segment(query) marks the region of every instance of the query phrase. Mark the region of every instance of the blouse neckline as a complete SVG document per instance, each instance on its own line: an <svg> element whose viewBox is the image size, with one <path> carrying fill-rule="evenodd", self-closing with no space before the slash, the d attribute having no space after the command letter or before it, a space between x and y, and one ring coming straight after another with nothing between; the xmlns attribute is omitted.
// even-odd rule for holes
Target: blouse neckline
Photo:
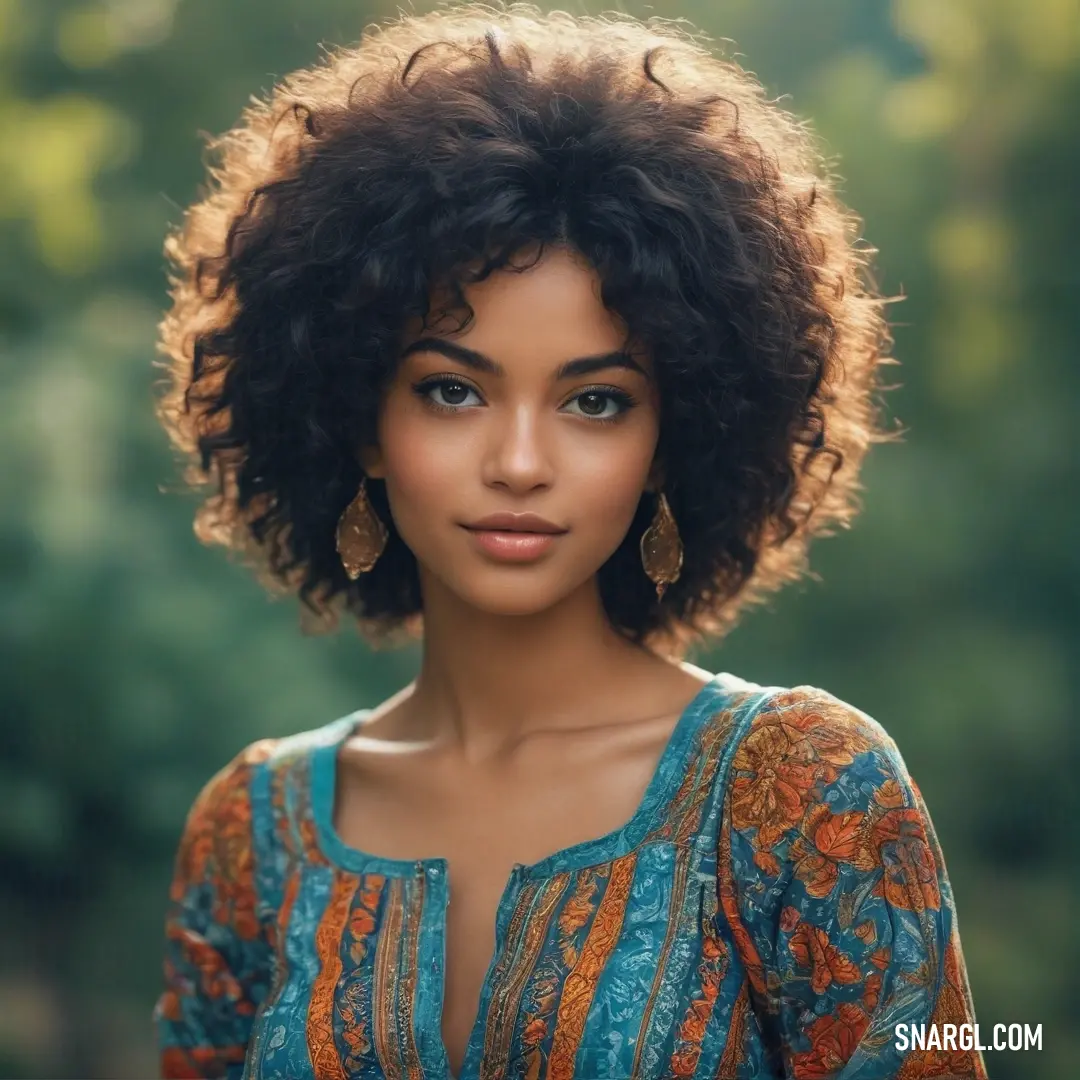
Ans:
<svg viewBox="0 0 1080 1080"><path fill-rule="evenodd" d="M515 867L520 877L544 877L609 861L627 854L645 838L672 792L673 785L682 777L694 734L707 711L715 709L716 698L739 681L727 672L712 675L683 710L672 729L639 805L626 823L604 835L579 842L555 852L534 863ZM438 875L448 870L447 858L405 859L376 855L345 843L334 828L333 817L338 752L349 737L365 723L374 710L365 707L328 724L328 735L311 749L310 797L316 847L331 865L346 871L378 874L389 877L414 877L420 874Z"/></svg>

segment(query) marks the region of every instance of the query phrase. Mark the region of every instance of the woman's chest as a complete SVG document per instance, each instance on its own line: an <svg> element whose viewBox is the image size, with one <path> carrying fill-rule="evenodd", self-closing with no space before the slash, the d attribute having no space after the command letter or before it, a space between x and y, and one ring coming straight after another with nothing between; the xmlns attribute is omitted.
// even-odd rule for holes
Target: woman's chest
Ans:
<svg viewBox="0 0 1080 1080"><path fill-rule="evenodd" d="M754 1023L746 1002L745 978L717 908L715 857L689 845L654 840L610 861L540 873L518 866L498 885L490 869L453 897L444 860L418 860L413 874L349 873L327 866L306 866L290 879L282 914L275 984L255 1020L245 1075L250 1078L403 1077L449 1078L460 1060L459 1078L572 1078L735 1077Z"/></svg>

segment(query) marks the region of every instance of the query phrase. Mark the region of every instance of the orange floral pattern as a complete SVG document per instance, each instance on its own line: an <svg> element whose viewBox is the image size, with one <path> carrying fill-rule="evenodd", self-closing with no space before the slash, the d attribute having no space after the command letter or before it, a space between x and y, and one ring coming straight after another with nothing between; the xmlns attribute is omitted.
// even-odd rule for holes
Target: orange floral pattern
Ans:
<svg viewBox="0 0 1080 1080"><path fill-rule="evenodd" d="M190 809L175 859L165 926L164 988L154 1008L155 1021L165 1028L185 1032L185 1039L162 1045L162 1076L180 1078L233 1076L244 1063L253 1017L270 984L272 963L270 939L256 914L250 785L251 772L271 756L274 741L264 739L246 748L207 782Z"/></svg>
<svg viewBox="0 0 1080 1080"><path fill-rule="evenodd" d="M730 921L758 1013L783 1034L772 1052L773 1067L798 1080L936 1077L946 1064L952 1077L984 1080L986 1072L979 1050L942 1056L898 1051L889 1018L902 1013L906 1022L975 1022L959 949L955 915L943 859L926 809L894 743L875 720L824 692L800 687L774 697L771 709L759 716L734 759L735 773L719 841L721 903Z"/></svg>

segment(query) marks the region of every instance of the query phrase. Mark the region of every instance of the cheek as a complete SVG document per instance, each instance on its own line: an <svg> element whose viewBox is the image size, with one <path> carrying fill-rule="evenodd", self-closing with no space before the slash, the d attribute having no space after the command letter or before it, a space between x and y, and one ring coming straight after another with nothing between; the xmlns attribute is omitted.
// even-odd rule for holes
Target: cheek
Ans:
<svg viewBox="0 0 1080 1080"><path fill-rule="evenodd" d="M377 435L389 484L402 488L409 487L416 483L423 483L424 476L438 465L438 455L431 452L433 441L438 435L438 425L434 425L405 381L400 381L392 389L384 401L379 416Z"/></svg>
<svg viewBox="0 0 1080 1080"><path fill-rule="evenodd" d="M390 426L394 434L383 444L386 464L387 490L396 511L407 515L415 505L431 507L453 499L455 490L459 491L469 455L462 439L441 437L437 430L433 433L430 425L423 426L405 421Z"/></svg>
<svg viewBox="0 0 1080 1080"><path fill-rule="evenodd" d="M582 446L573 456L572 467L568 467L565 480L588 510L588 516L602 528L622 529L629 523L639 503L652 463L656 445L656 430L653 424L643 424L625 433L627 437L610 441L598 439L594 447Z"/></svg>
<svg viewBox="0 0 1080 1080"><path fill-rule="evenodd" d="M587 516L598 529L617 532L625 531L637 508L646 481L651 458L647 457L639 459L625 457L615 462L591 469L580 469L575 476L574 488L588 508Z"/></svg>

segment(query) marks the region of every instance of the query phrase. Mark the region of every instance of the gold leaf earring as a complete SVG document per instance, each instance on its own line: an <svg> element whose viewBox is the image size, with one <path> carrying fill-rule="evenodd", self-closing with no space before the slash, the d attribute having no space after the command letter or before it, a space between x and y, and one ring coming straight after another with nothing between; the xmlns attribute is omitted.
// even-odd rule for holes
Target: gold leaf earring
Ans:
<svg viewBox="0 0 1080 1080"><path fill-rule="evenodd" d="M662 491L659 495L657 508L650 525L642 535L640 545L642 564L646 574L656 584L657 598L661 601L666 587L678 580L683 562L683 548L676 524L665 495Z"/></svg>
<svg viewBox="0 0 1080 1080"><path fill-rule="evenodd" d="M349 579L355 581L361 574L371 570L384 550L388 537L388 530L375 512L367 496L365 475L361 480L358 493L339 518L336 534L336 547Z"/></svg>

